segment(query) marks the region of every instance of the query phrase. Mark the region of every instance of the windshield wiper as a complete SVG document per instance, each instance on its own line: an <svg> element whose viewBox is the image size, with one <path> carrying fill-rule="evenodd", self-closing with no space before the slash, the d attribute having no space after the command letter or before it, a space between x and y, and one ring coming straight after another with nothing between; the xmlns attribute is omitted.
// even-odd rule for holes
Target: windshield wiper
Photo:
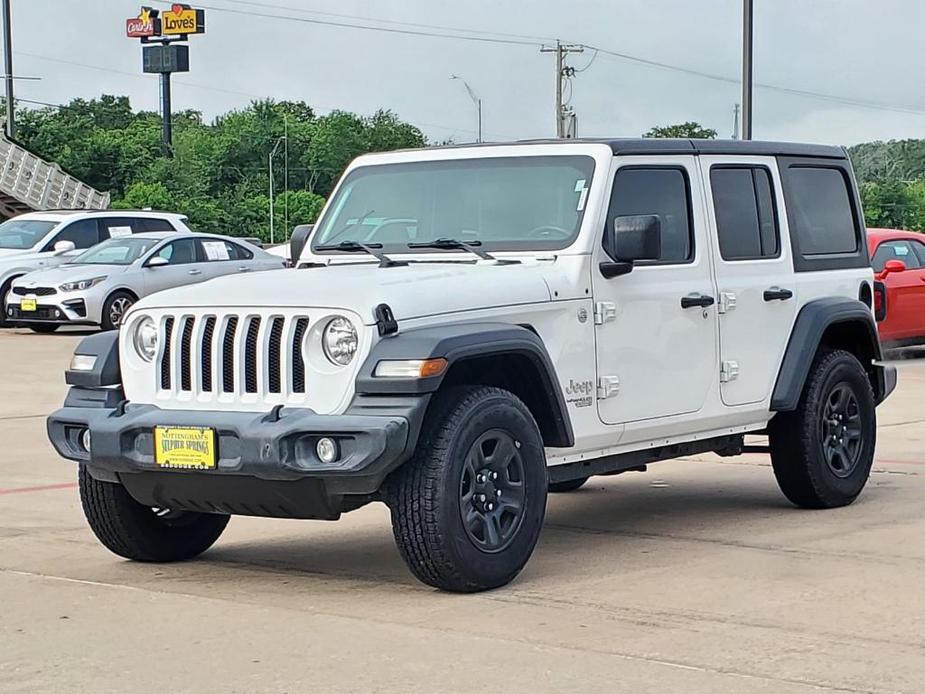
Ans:
<svg viewBox="0 0 925 694"><path fill-rule="evenodd" d="M409 264L405 261L398 261L390 258L386 255L378 250L383 247L381 243L366 244L352 240L346 240L336 244L328 244L315 246L313 250L318 251L365 252L380 261L379 267L386 267L405 266Z"/></svg>
<svg viewBox="0 0 925 694"><path fill-rule="evenodd" d="M407 247L413 249L421 249L430 248L442 250L465 250L477 256L481 259L495 262L497 264L511 264L518 263L521 261L508 259L502 260L497 258L482 250L476 247L483 245L481 241L477 240L466 242L457 239L447 238L440 238L429 242L412 242L407 244Z"/></svg>

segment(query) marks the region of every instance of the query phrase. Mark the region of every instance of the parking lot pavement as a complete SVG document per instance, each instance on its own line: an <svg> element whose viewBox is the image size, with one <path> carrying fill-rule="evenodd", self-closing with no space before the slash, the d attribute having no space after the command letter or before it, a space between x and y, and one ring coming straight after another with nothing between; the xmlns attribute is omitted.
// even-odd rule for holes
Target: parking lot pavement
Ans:
<svg viewBox="0 0 925 694"><path fill-rule="evenodd" d="M58 459L45 439L43 416L61 403L65 390L62 371L78 338L67 334L44 336L0 330L0 363L3 367L0 438L0 692L143 692L469 692L473 690L607 692L925 692L925 506L925 451L922 446L925 364L901 361L899 389L882 409L878 460L869 487L854 506L834 511L802 512L790 507L777 490L765 455L723 460L709 456L654 465L647 472L593 480L579 492L552 498L541 543L523 574L511 587L475 596L444 595L423 587L410 578L393 546L386 508L374 504L333 523L234 518L217 547L195 562L163 566L126 563L101 549L83 523L71 464Z"/></svg>

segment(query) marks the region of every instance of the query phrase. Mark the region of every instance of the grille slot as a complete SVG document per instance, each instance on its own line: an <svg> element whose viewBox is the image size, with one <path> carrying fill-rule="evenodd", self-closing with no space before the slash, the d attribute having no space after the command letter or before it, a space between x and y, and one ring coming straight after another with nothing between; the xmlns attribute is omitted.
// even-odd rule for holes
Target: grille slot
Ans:
<svg viewBox="0 0 925 694"><path fill-rule="evenodd" d="M229 318L224 335L222 351L222 391L228 393L233 393L235 386L235 372L234 357L235 335L238 323L238 316L233 316Z"/></svg>
<svg viewBox="0 0 925 694"><path fill-rule="evenodd" d="M271 328L268 341L268 380L270 393L281 393L282 352L282 336L284 324L284 319L281 317L274 317Z"/></svg>
<svg viewBox="0 0 925 694"><path fill-rule="evenodd" d="M172 381L171 376L171 346L174 322L174 317L169 317L165 320L164 331L164 347L162 355L160 379L161 379L161 388L164 390L170 390Z"/></svg>
<svg viewBox="0 0 925 694"><path fill-rule="evenodd" d="M308 327L309 322L307 318L299 318L296 322L296 326L293 335L292 348L292 393L305 393L306 386L305 381L305 366L302 353L302 345L305 333Z"/></svg>
<svg viewBox="0 0 925 694"><path fill-rule="evenodd" d="M213 357L212 353L213 347L213 343L216 320L215 316L211 316L206 319L203 330L201 345L201 377L200 381L203 392L213 392L213 387L212 377Z"/></svg>
<svg viewBox="0 0 925 694"><path fill-rule="evenodd" d="M245 387L245 393L257 393L257 388L258 376L257 357L258 337L261 321L261 317L252 317L249 321L246 335L244 357Z"/></svg>
<svg viewBox="0 0 925 694"><path fill-rule="evenodd" d="M184 322L180 346L180 389L183 391L192 391L192 386L191 361L192 337L195 319L191 317L187 317Z"/></svg>

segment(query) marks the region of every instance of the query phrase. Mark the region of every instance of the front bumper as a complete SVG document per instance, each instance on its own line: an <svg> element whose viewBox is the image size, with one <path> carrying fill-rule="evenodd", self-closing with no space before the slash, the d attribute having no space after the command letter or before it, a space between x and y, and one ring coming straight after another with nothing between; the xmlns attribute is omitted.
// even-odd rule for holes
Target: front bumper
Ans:
<svg viewBox="0 0 925 694"><path fill-rule="evenodd" d="M36 298L37 305L35 311L22 311L21 306L21 299L35 297L22 297L11 294L7 300L6 309L6 319L18 323L49 323L83 325L96 325L100 323L88 310L88 304L85 298L77 297L48 296Z"/></svg>
<svg viewBox="0 0 925 694"><path fill-rule="evenodd" d="M353 508L376 494L388 474L412 455L429 395L373 401L359 397L344 415L319 415L307 409L290 408L266 413L161 410L155 406L123 404L119 389L93 389L73 387L63 408L50 415L47 424L49 438L60 456L86 464L90 473L98 479L120 483L141 503L176 509L300 518L337 518L341 511ZM215 470L201 471L163 470L154 464L153 428L159 425L215 428L218 460ZM322 435L337 439L341 453L339 460L326 466L316 457L315 444ZM89 428L91 444L89 453L82 445L83 432Z"/></svg>

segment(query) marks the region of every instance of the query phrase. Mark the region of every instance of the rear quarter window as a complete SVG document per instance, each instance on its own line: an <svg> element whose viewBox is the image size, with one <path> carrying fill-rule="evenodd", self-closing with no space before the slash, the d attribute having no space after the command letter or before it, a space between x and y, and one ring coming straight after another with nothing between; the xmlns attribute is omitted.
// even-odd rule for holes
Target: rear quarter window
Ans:
<svg viewBox="0 0 925 694"><path fill-rule="evenodd" d="M846 159L806 158L783 158L779 159L783 185L789 230L794 253L793 261L795 271L814 271L869 267L870 263L860 205L849 164Z"/></svg>

